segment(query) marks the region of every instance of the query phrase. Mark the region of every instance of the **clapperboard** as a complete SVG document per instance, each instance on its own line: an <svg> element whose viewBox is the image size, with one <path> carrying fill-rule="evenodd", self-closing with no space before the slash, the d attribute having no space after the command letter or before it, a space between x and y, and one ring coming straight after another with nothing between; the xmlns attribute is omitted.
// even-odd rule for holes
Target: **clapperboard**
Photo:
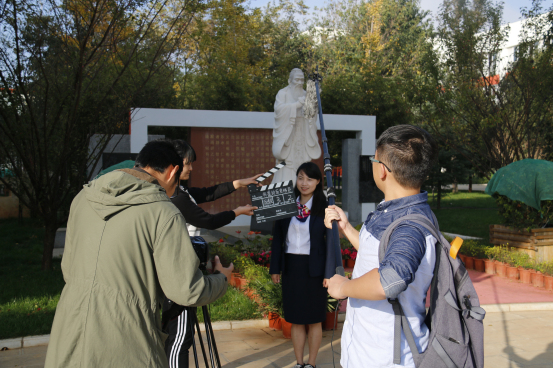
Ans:
<svg viewBox="0 0 553 369"><path fill-rule="evenodd" d="M257 225L261 226L265 223L271 223L276 220L287 218L298 215L298 210L295 197L293 181L289 180L259 187L253 184L248 186L253 206L259 207L253 213L251 225L253 231ZM285 162L282 162L255 180L260 183L286 165Z"/></svg>

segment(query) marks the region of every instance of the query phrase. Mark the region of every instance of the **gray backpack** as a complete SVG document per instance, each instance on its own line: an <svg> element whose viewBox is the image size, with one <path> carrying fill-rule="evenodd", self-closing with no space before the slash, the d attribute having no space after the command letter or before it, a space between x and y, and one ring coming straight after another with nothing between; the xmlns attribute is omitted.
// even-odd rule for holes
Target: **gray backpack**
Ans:
<svg viewBox="0 0 553 369"><path fill-rule="evenodd" d="M425 323L430 331L428 346L424 352L419 353L408 321L404 314L398 299L387 299L392 305L395 317L394 332L394 364L401 364L401 332L402 328L411 350L416 367L435 367L464 368L483 367L484 362L483 321L486 311L480 307L479 299L465 267L461 260L450 257L450 245L437 228L429 219L421 215L411 214L394 221L384 232L380 242L379 259L382 263L391 234L399 224L409 221L416 223L424 227L438 240L436 244L436 262L432 281L430 287L430 306L425 319ZM433 213L434 224L438 223Z"/></svg>

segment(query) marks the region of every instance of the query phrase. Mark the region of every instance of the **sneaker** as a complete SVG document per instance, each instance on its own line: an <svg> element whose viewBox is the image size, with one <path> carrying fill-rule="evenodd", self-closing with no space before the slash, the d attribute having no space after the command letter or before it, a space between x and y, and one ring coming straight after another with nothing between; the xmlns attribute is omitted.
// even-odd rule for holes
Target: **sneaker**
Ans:
<svg viewBox="0 0 553 369"><path fill-rule="evenodd" d="M316 368L316 366L317 365L313 366L310 364L306 364L302 367L305 368Z"/></svg>
<svg viewBox="0 0 553 369"><path fill-rule="evenodd" d="M292 368L304 368L304 365L298 363Z"/></svg>

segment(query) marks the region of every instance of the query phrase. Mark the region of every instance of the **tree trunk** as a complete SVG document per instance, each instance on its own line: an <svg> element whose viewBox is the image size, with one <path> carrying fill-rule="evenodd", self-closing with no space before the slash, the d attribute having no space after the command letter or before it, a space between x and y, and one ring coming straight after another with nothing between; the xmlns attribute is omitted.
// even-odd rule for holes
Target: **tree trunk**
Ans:
<svg viewBox="0 0 553 369"><path fill-rule="evenodd" d="M452 185L452 193L458 193L458 183L455 181Z"/></svg>
<svg viewBox="0 0 553 369"><path fill-rule="evenodd" d="M58 226L57 222L53 221L45 222L45 228L44 243L42 263L42 270L46 271L51 270L52 266L52 262L54 245L55 241L56 233Z"/></svg>
<svg viewBox="0 0 553 369"><path fill-rule="evenodd" d="M438 183L437 190L437 207L436 207L438 210L441 209L441 200L442 192L441 183Z"/></svg>
<svg viewBox="0 0 553 369"><path fill-rule="evenodd" d="M469 179L468 190L469 193L472 193L472 175L473 174L469 175Z"/></svg>

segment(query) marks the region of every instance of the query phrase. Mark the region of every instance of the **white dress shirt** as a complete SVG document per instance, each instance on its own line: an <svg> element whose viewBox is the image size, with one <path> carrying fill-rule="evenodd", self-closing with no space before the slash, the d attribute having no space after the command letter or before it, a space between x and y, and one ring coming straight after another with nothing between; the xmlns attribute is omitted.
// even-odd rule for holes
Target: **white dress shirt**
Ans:
<svg viewBox="0 0 553 369"><path fill-rule="evenodd" d="M310 255L310 237L309 228L310 216L303 222L301 222L294 216L291 220L286 239L286 253L304 255ZM313 195L311 198L305 205L307 208L311 209L313 200ZM299 201L299 197L298 197L296 201Z"/></svg>

